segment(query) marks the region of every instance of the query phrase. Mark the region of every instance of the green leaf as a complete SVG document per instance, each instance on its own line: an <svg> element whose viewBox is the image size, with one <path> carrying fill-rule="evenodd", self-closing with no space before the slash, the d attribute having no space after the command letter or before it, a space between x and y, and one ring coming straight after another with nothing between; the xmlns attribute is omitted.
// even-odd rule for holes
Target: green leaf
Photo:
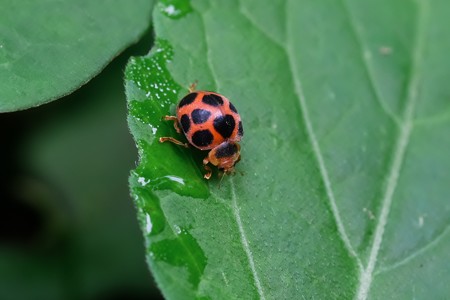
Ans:
<svg viewBox="0 0 450 300"><path fill-rule="evenodd" d="M7 150L2 152L2 177L2 186L0 190L2 227L0 238L0 299L26 300L33 299L57 300L64 299L101 299L122 298L116 295L132 295L132 299L159 299L144 259L144 248L134 209L128 198L129 192L126 182L129 170L135 163L136 151L124 117L126 110L122 78L125 65L131 54L144 53L152 40L145 38L115 59L94 79L71 95L55 103L31 110L0 116L2 133L8 128L18 128L15 134L2 134L2 145L8 145Z"/></svg>
<svg viewBox="0 0 450 300"><path fill-rule="evenodd" d="M129 180L146 240L148 262L164 295L170 299L300 299L382 299L395 298L440 299L448 297L450 274L447 257L450 250L449 157L450 85L446 82L450 75L448 52L450 45L449 3L444 1L349 1L255 1L204 1L192 1L192 9L182 17L174 18L166 12L177 10L177 3L164 1L155 7L154 19L156 35L159 41L148 56L131 60L126 71L126 85L129 104L129 125L139 148L140 162ZM202 179L201 159L207 154L157 142L160 136L177 136L171 124L160 120L163 115L174 113L176 103L187 91L186 87L196 79L200 89L214 90L228 96L238 109L244 122L245 135L242 141L242 160L237 166L237 175L226 177L220 185L216 177L209 181Z"/></svg>
<svg viewBox="0 0 450 300"><path fill-rule="evenodd" d="M132 3L128 1L90 1L86 0L74 1L66 0L24 1L2 0L0 14L0 112L20 110L39 105L56 99L73 91L88 81L102 70L118 53L137 40L149 25L152 0L139 0Z"/></svg>

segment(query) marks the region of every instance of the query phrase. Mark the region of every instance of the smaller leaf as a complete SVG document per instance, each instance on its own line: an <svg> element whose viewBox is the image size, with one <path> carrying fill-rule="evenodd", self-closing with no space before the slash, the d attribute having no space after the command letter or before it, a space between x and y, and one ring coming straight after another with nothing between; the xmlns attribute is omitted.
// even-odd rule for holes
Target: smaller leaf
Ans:
<svg viewBox="0 0 450 300"><path fill-rule="evenodd" d="M73 91L91 79L95 75L122 50L137 40L142 33L148 27L153 0L139 0L132 3L123 0L114 2L104 1L72 1L68 0L22 1L2 1L0 13L0 112L20 110L39 105L58 98Z"/></svg>

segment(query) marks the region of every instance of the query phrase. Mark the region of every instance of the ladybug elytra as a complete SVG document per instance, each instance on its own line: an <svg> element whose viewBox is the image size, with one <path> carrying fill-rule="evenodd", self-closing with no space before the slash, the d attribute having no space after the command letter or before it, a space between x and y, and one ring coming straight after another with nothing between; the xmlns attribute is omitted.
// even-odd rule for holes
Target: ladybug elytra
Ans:
<svg viewBox="0 0 450 300"><path fill-rule="evenodd" d="M189 93L178 103L176 111L176 116L165 116L164 119L174 121L174 127L179 134L182 131L190 144L195 147L201 150L210 150L207 156L203 160L204 167L207 172L203 177L207 179L211 178L212 171L208 164L209 163L217 167L226 174L233 173L235 164L240 161L240 146L238 143L241 139L243 135L243 129L240 116L232 103L225 97L217 93L206 91L195 91L195 84L192 84L189 89ZM183 143L172 137L161 137L158 141L163 142L168 141L185 147L189 147L188 143Z"/></svg>

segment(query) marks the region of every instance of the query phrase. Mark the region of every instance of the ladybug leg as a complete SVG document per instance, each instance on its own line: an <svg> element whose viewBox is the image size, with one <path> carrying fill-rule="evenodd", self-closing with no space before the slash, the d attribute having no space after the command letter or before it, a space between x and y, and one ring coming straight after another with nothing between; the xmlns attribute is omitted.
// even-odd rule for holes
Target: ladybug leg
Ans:
<svg viewBox="0 0 450 300"><path fill-rule="evenodd" d="M189 92L191 93L195 91L196 89L196 87L198 82L197 80L193 82L189 87Z"/></svg>
<svg viewBox="0 0 450 300"><path fill-rule="evenodd" d="M174 121L174 127L178 134L179 133L180 135L181 131L178 123L178 120L176 116L166 116L168 115L164 116L164 120L169 121Z"/></svg>
<svg viewBox="0 0 450 300"><path fill-rule="evenodd" d="M207 157L203 159L203 165L205 169L207 172L204 176L205 179L210 179L212 174L212 169L207 165L209 162L208 157Z"/></svg>
<svg viewBox="0 0 450 300"><path fill-rule="evenodd" d="M182 146L186 148L189 148L189 145L186 143L182 143L184 142L179 141L172 137L163 137L159 138L159 143L168 142L166 141L171 142L178 145Z"/></svg>
<svg viewBox="0 0 450 300"><path fill-rule="evenodd" d="M219 189L220 189L222 181L224 178L226 174L227 173L222 170L220 170L219 173L219 179L220 177L219 185Z"/></svg>

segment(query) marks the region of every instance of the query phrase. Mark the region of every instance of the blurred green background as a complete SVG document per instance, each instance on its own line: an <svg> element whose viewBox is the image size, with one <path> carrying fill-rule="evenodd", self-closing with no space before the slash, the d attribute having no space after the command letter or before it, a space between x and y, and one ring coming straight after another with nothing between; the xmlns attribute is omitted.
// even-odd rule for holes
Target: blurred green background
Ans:
<svg viewBox="0 0 450 300"><path fill-rule="evenodd" d="M14 113L0 114L1 155L0 162L0 299L161 299L146 264L142 235L139 229L128 187L129 172L136 164L137 152L126 122L126 103L123 86L123 71L130 55L145 55L152 45L151 34L149 29L141 41L121 54L96 77L71 95L40 107Z"/></svg>

